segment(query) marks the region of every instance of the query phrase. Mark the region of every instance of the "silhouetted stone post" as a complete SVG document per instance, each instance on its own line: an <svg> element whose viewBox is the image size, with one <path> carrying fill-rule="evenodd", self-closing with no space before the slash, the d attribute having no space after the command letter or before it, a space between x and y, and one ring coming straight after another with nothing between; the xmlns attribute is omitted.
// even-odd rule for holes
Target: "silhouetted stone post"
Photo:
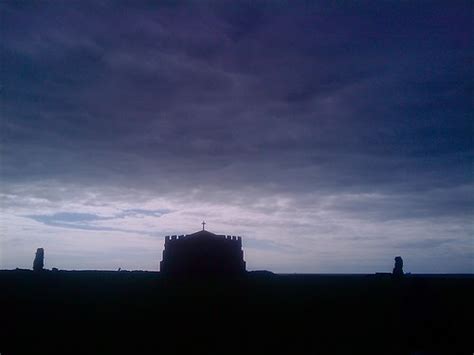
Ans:
<svg viewBox="0 0 474 355"><path fill-rule="evenodd" d="M393 276L400 277L401 277L404 275L403 270L403 259L400 257L402 256L399 256L395 257L395 264L393 270Z"/></svg>
<svg viewBox="0 0 474 355"><path fill-rule="evenodd" d="M36 255L33 264L33 270L36 271L42 271L44 266L44 249L42 248L38 248L36 252Z"/></svg>

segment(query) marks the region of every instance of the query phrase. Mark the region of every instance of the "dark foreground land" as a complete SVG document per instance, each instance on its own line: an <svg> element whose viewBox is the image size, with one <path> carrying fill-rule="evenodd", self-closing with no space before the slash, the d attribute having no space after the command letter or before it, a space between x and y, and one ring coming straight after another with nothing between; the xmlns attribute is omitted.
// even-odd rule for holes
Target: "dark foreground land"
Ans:
<svg viewBox="0 0 474 355"><path fill-rule="evenodd" d="M151 272L56 272L0 271L0 353L4 355L20 353L42 354L61 353L103 354L138 353L161 354L183 353L192 354L266 353L303 354L452 354L473 352L473 321L474 279L470 276L411 276L399 281L383 275L275 275L263 273L251 273L240 279L211 279L171 280Z"/></svg>

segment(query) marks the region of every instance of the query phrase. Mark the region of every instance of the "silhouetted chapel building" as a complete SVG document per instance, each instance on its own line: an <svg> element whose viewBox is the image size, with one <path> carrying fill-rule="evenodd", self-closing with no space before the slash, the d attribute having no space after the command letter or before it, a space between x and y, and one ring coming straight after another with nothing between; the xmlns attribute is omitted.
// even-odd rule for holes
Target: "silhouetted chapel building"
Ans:
<svg viewBox="0 0 474 355"><path fill-rule="evenodd" d="M163 251L163 259L160 263L160 272L167 275L194 275L223 274L227 275L232 274L240 274L246 272L246 264L243 257L242 242L241 237L221 235L214 234L204 229L205 222L203 222L203 229L192 234L176 236L165 236L165 247Z"/></svg>

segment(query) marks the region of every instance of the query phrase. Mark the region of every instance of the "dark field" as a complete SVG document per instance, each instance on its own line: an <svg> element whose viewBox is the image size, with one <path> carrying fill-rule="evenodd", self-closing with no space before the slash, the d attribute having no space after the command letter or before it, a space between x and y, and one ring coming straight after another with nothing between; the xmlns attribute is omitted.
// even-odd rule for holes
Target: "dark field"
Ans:
<svg viewBox="0 0 474 355"><path fill-rule="evenodd" d="M0 318L1 322L0 351L2 355L21 353L41 354L62 353L102 354L137 353L163 354L178 353L226 354L231 353L342 354L452 354L461 353L472 354L474 279L470 276L413 276L398 280L386 275L277 275L262 273L251 273L239 279L168 280L153 272L45 272L37 274L29 271L0 271Z"/></svg>

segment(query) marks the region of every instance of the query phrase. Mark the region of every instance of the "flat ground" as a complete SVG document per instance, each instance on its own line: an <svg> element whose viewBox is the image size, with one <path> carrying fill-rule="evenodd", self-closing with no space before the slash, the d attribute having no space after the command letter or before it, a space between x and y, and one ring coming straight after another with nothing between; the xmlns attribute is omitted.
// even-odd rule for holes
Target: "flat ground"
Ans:
<svg viewBox="0 0 474 355"><path fill-rule="evenodd" d="M20 353L78 353L89 354L146 353L155 354L187 353L218 354L239 353L332 354L336 353L351 354L360 353L439 354L472 353L474 278L470 276L412 276L398 281L386 275L275 275L268 273L251 273L240 279L211 279L169 280L154 272L120 272L66 271L37 273L18 271L0 271L0 353L4 355Z"/></svg>

